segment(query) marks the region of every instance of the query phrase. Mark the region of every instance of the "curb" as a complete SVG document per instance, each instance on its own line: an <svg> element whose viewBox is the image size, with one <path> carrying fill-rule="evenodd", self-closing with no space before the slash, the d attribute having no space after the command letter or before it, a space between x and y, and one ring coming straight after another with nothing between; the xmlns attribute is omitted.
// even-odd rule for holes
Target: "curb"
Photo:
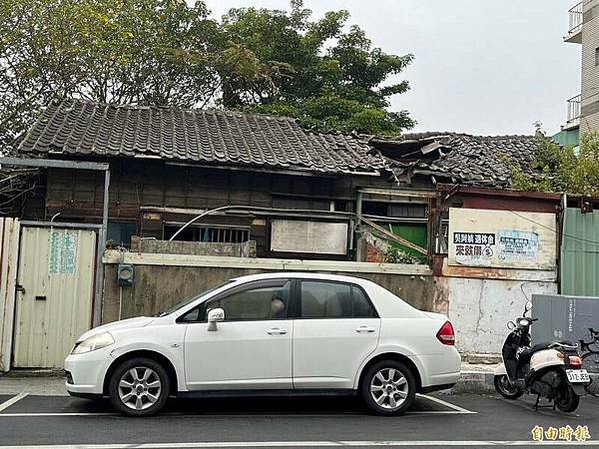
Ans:
<svg viewBox="0 0 599 449"><path fill-rule="evenodd" d="M462 371L459 379L455 386L450 389L442 391L442 393L450 395L467 393L478 394L490 393L495 391L494 382L494 375L492 371Z"/></svg>

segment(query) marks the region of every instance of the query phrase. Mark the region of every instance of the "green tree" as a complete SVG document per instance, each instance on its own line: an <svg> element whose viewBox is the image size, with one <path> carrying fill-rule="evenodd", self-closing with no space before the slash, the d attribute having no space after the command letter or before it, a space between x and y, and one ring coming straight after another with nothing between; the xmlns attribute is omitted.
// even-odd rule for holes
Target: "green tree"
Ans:
<svg viewBox="0 0 599 449"><path fill-rule="evenodd" d="M243 108L259 112L296 117L305 125L327 131L359 132L382 134L397 134L413 126L414 122L406 111L392 112L388 110L390 97L408 91L408 82L388 83L391 77L399 74L413 59L412 55L399 56L386 54L379 48L375 48L362 29L357 26L347 27L348 11L330 11L321 20L311 20L311 11L304 8L302 0L292 0L290 11L249 8L232 9L222 20L223 42L237 46L253 56L253 64L248 76L239 76L226 71L220 71L222 86L222 104L229 108Z"/></svg>
<svg viewBox="0 0 599 449"><path fill-rule="evenodd" d="M193 106L205 100L214 88L218 78L211 62L217 47L218 24L208 18L208 12L202 1L190 8L183 0L27 0L0 1L0 143L5 148L32 123L42 106L54 96L82 98L102 102L149 104L174 104L184 106Z"/></svg>
<svg viewBox="0 0 599 449"><path fill-rule="evenodd" d="M582 134L580 146L578 152L571 146L562 147L548 138L540 138L532 163L530 170L524 170L519 166L513 170L513 188L520 190L552 192L599 196L599 132Z"/></svg>
<svg viewBox="0 0 599 449"><path fill-rule="evenodd" d="M328 12L321 20L310 20L311 12L303 7L301 0L292 0L290 12L261 9L233 9L219 22L211 19L203 1L198 0L192 7L184 0L6 0L0 2L0 145L5 152L30 127L42 108L55 96L81 98L99 102L232 108L296 117L308 126L329 131L396 134L413 125L408 112L388 112L390 97L408 90L408 82L390 83L390 77L401 73L413 56L393 56L375 48L360 27L346 27L349 16L345 11Z"/></svg>

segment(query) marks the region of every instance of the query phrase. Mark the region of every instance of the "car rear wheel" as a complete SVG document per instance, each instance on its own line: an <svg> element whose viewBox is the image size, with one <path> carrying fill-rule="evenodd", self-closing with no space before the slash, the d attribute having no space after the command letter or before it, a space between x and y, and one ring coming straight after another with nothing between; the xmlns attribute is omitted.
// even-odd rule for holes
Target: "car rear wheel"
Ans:
<svg viewBox="0 0 599 449"><path fill-rule="evenodd" d="M416 388L416 383L413 375L410 369L400 362L391 360L377 362L372 365L365 374L361 386L361 395L367 406L376 414L387 416L396 416L401 414L413 404L415 398Z"/></svg>
<svg viewBox="0 0 599 449"><path fill-rule="evenodd" d="M170 392L170 386L168 376L162 365L152 359L142 358L136 358L124 361L114 372L109 383L109 394L112 405L123 414L130 416L150 416L156 414L164 407Z"/></svg>

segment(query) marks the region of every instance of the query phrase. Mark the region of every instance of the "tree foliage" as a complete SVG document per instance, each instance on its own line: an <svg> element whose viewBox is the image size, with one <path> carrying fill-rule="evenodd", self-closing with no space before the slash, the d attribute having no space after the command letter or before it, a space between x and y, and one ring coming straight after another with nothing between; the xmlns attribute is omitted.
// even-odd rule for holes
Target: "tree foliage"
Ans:
<svg viewBox="0 0 599 449"><path fill-rule="evenodd" d="M208 19L208 12L202 2L190 9L184 1L156 0L12 0L0 4L0 143L6 146L30 125L42 106L54 96L82 98L102 102L153 104L172 104L191 106L201 102L212 89L215 75L209 63L218 30L217 23Z"/></svg>
<svg viewBox="0 0 599 449"><path fill-rule="evenodd" d="M242 107L259 112L296 117L306 125L318 129L348 132L353 131L381 134L399 134L402 130L412 127L414 123L406 111L388 112L390 96L407 92L409 86L406 81L388 85L390 77L397 75L412 61L412 55L400 56L386 54L379 48L375 48L362 29L355 25L348 28L349 13L345 11L328 12L321 20L311 20L311 11L304 8L302 0L292 0L290 12L252 8L232 9L222 20L222 31L226 40L246 49L255 57L255 73L268 73L267 77L242 78L221 72L223 83L222 103L226 107Z"/></svg>
<svg viewBox="0 0 599 449"><path fill-rule="evenodd" d="M525 171L518 167L514 169L513 178L513 188L520 190L553 192L599 196L599 133L595 132L582 135L580 146L578 152L571 146L562 147L548 138L541 138L532 164L532 171Z"/></svg>
<svg viewBox="0 0 599 449"><path fill-rule="evenodd" d="M233 108L296 117L308 126L331 131L356 131L370 133L398 133L414 124L406 112L388 112L389 98L408 89L407 81L388 85L389 77L400 73L413 57L388 55L375 47L359 27L347 27L349 15L346 11L329 12L321 20L310 20L311 12L304 8L301 0L292 0L290 12L261 9L232 9L220 22L212 19L202 0L190 6L183 0L13 0L0 2L0 145L5 148L30 126L42 107L54 96L83 98L99 102Z"/></svg>

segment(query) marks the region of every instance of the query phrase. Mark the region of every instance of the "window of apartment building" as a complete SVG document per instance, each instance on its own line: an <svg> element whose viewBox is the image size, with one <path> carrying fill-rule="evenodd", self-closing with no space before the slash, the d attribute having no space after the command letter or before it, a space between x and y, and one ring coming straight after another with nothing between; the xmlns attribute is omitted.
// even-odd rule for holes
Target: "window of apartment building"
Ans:
<svg viewBox="0 0 599 449"><path fill-rule="evenodd" d="M595 66L598 66L599 64L599 47L595 49Z"/></svg>

